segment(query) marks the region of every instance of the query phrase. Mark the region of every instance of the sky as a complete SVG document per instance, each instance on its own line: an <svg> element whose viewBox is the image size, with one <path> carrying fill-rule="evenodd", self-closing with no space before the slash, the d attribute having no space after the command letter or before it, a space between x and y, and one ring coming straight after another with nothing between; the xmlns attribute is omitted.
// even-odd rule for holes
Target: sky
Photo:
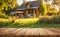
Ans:
<svg viewBox="0 0 60 37"><path fill-rule="evenodd" d="M17 0L17 1L19 4L20 6L23 2L23 0ZM26 0L29 1L37 1L35 0Z"/></svg>
<svg viewBox="0 0 60 37"><path fill-rule="evenodd" d="M23 2L23 0L17 0L17 1L19 4L20 6Z"/></svg>

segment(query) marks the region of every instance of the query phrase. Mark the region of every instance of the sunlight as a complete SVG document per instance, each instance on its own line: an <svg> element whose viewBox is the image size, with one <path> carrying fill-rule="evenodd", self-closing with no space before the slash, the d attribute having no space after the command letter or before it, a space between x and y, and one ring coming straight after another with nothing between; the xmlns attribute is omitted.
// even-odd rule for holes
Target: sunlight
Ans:
<svg viewBox="0 0 60 37"><path fill-rule="evenodd" d="M26 0L29 1L38 1L36 0Z"/></svg>
<svg viewBox="0 0 60 37"><path fill-rule="evenodd" d="M17 0L17 1L20 6L23 2L23 0ZM38 1L36 0L26 0L27 2L32 1Z"/></svg>
<svg viewBox="0 0 60 37"><path fill-rule="evenodd" d="M23 2L23 0L17 0L17 1L20 6Z"/></svg>
<svg viewBox="0 0 60 37"><path fill-rule="evenodd" d="M16 18L15 23L27 24L28 23L34 23L38 21L40 19L38 18L29 18L25 19L19 19L17 20Z"/></svg>

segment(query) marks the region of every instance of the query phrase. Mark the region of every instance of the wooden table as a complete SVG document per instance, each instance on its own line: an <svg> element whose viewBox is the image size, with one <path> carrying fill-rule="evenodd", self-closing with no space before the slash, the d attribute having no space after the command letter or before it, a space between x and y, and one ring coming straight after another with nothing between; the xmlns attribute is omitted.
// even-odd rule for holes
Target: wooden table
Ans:
<svg viewBox="0 0 60 37"><path fill-rule="evenodd" d="M60 28L0 28L0 37L60 37Z"/></svg>

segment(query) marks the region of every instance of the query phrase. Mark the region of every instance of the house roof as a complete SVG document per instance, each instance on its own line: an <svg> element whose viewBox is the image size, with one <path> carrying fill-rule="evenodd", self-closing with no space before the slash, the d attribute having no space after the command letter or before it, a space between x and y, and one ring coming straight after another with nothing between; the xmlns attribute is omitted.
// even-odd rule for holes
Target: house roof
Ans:
<svg viewBox="0 0 60 37"><path fill-rule="evenodd" d="M32 1L34 2L28 2L30 6L31 5L32 8L38 8L39 6L39 1Z"/></svg>
<svg viewBox="0 0 60 37"><path fill-rule="evenodd" d="M17 10L25 10L27 8L27 4L26 6L27 3L31 8L38 8L39 6L39 1L30 1L32 2L27 2L25 5L23 2L20 7L17 8Z"/></svg>
<svg viewBox="0 0 60 37"><path fill-rule="evenodd" d="M21 6L16 9L18 10L25 10L26 6L25 4L21 4Z"/></svg>

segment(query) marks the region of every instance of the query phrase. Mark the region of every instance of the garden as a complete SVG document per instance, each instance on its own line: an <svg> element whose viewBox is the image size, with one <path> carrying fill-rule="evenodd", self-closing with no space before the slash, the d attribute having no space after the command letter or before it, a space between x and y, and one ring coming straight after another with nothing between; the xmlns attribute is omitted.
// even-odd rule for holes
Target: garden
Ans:
<svg viewBox="0 0 60 37"><path fill-rule="evenodd" d="M12 10L14 10L19 6L17 2L15 1L17 0L13 0L13 3L12 0L7 1L9 0L0 0L0 28L60 28L60 9L58 12L57 9L53 8L52 10L49 6L52 6L50 5L46 6L48 5L46 4L41 3L40 5L40 9L39 7L40 13L41 15L39 17L27 18L19 18L13 17L9 14L12 12L14 11Z"/></svg>
<svg viewBox="0 0 60 37"><path fill-rule="evenodd" d="M25 18L21 19L11 18L6 19L2 18L0 18L0 27L3 28L60 28L60 15L56 15L58 16L54 16L50 18L43 16L45 17L39 18Z"/></svg>

